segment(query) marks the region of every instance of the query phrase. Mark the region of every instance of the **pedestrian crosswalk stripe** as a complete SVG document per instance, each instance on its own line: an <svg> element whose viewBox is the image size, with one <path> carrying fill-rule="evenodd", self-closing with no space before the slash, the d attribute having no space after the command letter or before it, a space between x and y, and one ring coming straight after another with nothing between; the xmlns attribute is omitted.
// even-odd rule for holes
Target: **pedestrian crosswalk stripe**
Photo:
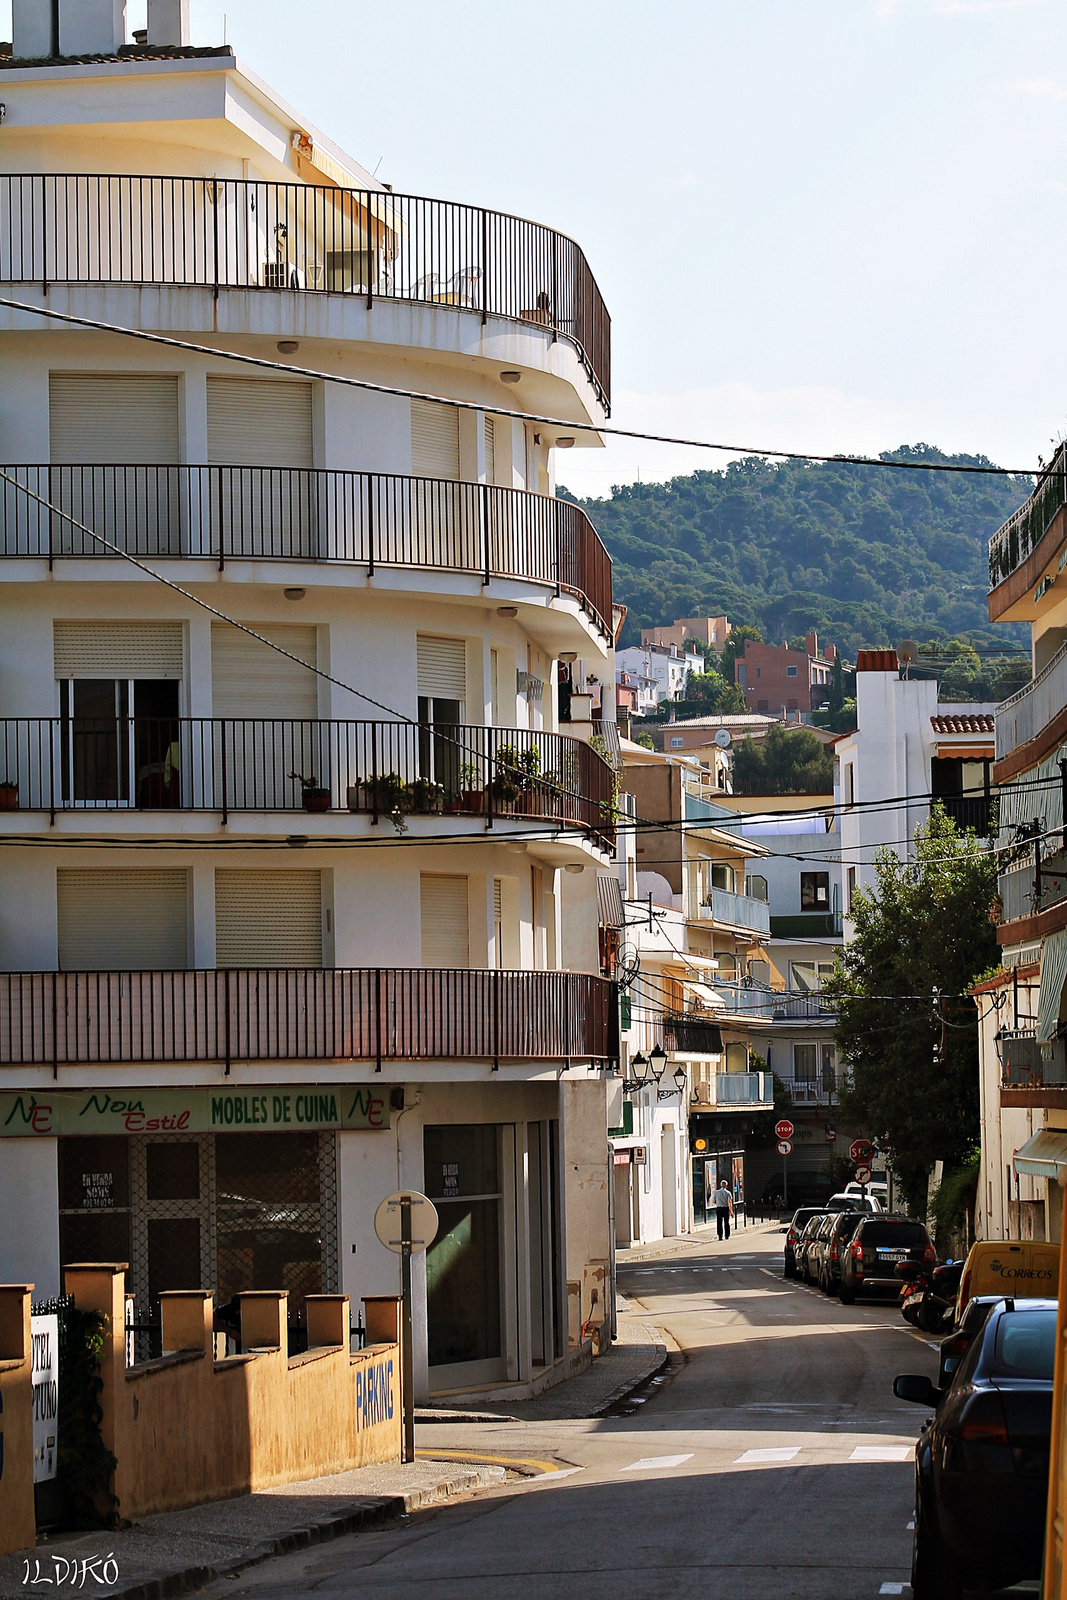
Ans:
<svg viewBox="0 0 1067 1600"><path fill-rule="evenodd" d="M914 1453L912 1446L889 1446L859 1445L853 1451L849 1459L855 1462L903 1462L909 1460Z"/></svg>
<svg viewBox="0 0 1067 1600"><path fill-rule="evenodd" d="M642 1458L621 1469L627 1472L673 1468L679 1466L692 1458L693 1452L684 1454L670 1455Z"/></svg>
<svg viewBox="0 0 1067 1600"><path fill-rule="evenodd" d="M879 1592L880 1595L902 1595L904 1591L905 1585L901 1583L886 1582L881 1585Z"/></svg>
<svg viewBox="0 0 1067 1600"><path fill-rule="evenodd" d="M770 1447L750 1449L746 1451L736 1459L735 1464L779 1462L786 1462L795 1458L800 1452L800 1447Z"/></svg>

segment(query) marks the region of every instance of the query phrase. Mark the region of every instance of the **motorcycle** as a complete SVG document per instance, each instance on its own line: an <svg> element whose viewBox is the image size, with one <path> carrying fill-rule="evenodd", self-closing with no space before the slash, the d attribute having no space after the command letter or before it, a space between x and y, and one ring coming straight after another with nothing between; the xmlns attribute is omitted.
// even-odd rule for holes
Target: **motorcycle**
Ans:
<svg viewBox="0 0 1067 1600"><path fill-rule="evenodd" d="M950 1261L940 1266L932 1267L925 1264L899 1263L895 1273L903 1280L901 1309L904 1319L921 1331L929 1333L941 1333L949 1331L955 1323L955 1304L963 1265L962 1261Z"/></svg>

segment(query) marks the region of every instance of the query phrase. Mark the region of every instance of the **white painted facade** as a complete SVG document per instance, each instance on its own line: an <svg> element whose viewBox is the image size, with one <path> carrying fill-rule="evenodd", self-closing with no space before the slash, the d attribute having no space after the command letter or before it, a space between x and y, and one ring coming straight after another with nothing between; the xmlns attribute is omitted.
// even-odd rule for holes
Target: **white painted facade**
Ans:
<svg viewBox="0 0 1067 1600"><path fill-rule="evenodd" d="M610 588L605 623L563 559L531 569L507 555L503 513L521 530L553 512L553 443L567 428L588 445L606 414L587 360L539 314L484 315L446 293L411 303L384 295L196 283L110 281L99 261L75 282L20 281L10 292L24 303L210 346L196 353L0 309L0 455L59 510L51 517L21 488L2 493L4 594L0 599L0 751L18 800L0 814L0 1011L8 1007L1 1091L38 1097L303 1084L371 1088L390 1109L388 1130L323 1133L337 1250L332 1283L353 1298L398 1292L398 1262L373 1235L374 1206L398 1185L428 1188L449 1205L451 1166L447 1130L483 1130L499 1197L483 1239L499 1316L478 1357L434 1361L434 1311L419 1258L415 1347L417 1393L543 1383L560 1375L584 1325L604 1320L609 1237L606 1061L550 1049L523 1055L331 1054L313 1046L244 1060L144 1044L101 1045L97 1017L74 1063L41 1044L12 1056L14 972L65 983L95 938L105 972L135 919L131 871L147 883L146 951L180 882L185 911L166 966L185 995L192 975L239 967L456 973L475 1028L489 1004L473 975L599 973L595 876L608 857L599 799L573 820L591 751L561 741L554 685L561 653L613 682ZM197 180L200 203L218 180L350 185L390 203L386 190L229 54L161 57L5 68L0 211L17 173L145 174ZM0 1138L0 1278L59 1290L65 1228L90 1227L86 1206L64 1202L64 1137ZM88 431L101 380L167 377L174 395L174 458L144 465L139 417L111 435L103 462L57 444L62 381L84 378ZM301 458L259 465L238 491L211 409L218 379L254 384L269 421L271 383L306 383L310 423ZM450 415L455 464L433 473L420 464L419 401L329 380L351 378L471 405ZM366 803L369 750L379 777L440 779L448 800L394 823ZM270 706L268 645L233 675L225 617L302 654L284 681L302 709ZM535 814L487 799L517 750L537 749ZM349 525L298 496L340 494L329 474L372 474L377 486ZM64 511L137 554L147 573L116 556L72 556ZM143 684L166 684L165 739L146 756L137 739ZM175 493L168 543L151 550L163 516L113 476L124 463L141 463L130 482ZM388 481L406 558L366 557L372 503L379 539ZM300 759L330 796L328 811L303 810L288 767ZM398 1001L400 1019L443 1039L440 1002ZM164 1268L151 1236L142 1258L139 1313L147 1317ZM106 657L115 624L138 624L140 665ZM487 553L480 571L456 531L465 494ZM147 1222L192 1223L209 1199L154 1213L150 1153ZM231 961L223 947L278 938L278 959ZM113 989L125 1029L140 972L131 958ZM115 684L115 718L88 716L77 696ZM235 541L224 561L192 537L226 525ZM227 772L223 753L239 749L219 719L261 741ZM224 351L298 365L300 374L236 366ZM16 40L43 20L49 6L21 0ZM182 11L152 0L158 43ZM518 408L568 420L535 429L505 414ZM431 504L446 531L435 543L415 526ZM68 636L97 665L60 667ZM99 464L107 492L72 491ZM448 668L436 689L424 678L435 649ZM168 640L169 665L154 676L144 662ZM472 766L463 809L456 741ZM342 541L355 529L362 543L356 560ZM123 1180L108 1167L114 1212ZM302 937L313 958L285 958ZM210 502L223 484L238 500Z"/></svg>

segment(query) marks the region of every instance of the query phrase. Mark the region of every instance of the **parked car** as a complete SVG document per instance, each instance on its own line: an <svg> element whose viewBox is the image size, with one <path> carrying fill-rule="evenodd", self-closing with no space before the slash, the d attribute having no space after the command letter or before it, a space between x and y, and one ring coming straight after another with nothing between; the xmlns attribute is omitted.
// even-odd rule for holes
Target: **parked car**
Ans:
<svg viewBox="0 0 1067 1600"><path fill-rule="evenodd" d="M888 1182L876 1179L865 1186L861 1185L855 1180L848 1182L844 1187L844 1193L849 1194L866 1195L879 1200L883 1210L888 1209Z"/></svg>
<svg viewBox="0 0 1067 1600"><path fill-rule="evenodd" d="M797 1270L796 1245L800 1235L812 1217L825 1214L821 1206L805 1206L797 1209L790 1222L784 1230L786 1237L784 1247L784 1277L795 1278Z"/></svg>
<svg viewBox="0 0 1067 1600"><path fill-rule="evenodd" d="M913 1219L891 1215L863 1216L841 1259L841 1277L838 1292L843 1305L854 1304L857 1294L873 1290L899 1290L901 1281L895 1270L900 1262L924 1263L936 1261L936 1252L924 1225Z"/></svg>
<svg viewBox="0 0 1067 1600"><path fill-rule="evenodd" d="M992 1305L945 1392L924 1376L899 1376L893 1386L896 1397L937 1408L922 1428L915 1452L915 1509L911 1590L916 1600L960 1600L964 1589L997 1590L1040 1575L1042 1567L1050 1444L1057 1308L1056 1301L1001 1299Z"/></svg>
<svg viewBox="0 0 1067 1600"><path fill-rule="evenodd" d="M1000 1303L1001 1296L971 1297L958 1326L940 1343L938 1386L942 1390L946 1389L978 1332L983 1328L993 1306Z"/></svg>
<svg viewBox="0 0 1067 1600"><path fill-rule="evenodd" d="M815 1281L812 1268L814 1246L818 1232L826 1220L825 1213L816 1213L807 1223L801 1232L795 1246L797 1276L810 1285Z"/></svg>
<svg viewBox="0 0 1067 1600"><path fill-rule="evenodd" d="M821 1244L818 1281L824 1293L831 1295L838 1294L841 1275L841 1262L849 1247L851 1240L865 1213L850 1211L833 1214L834 1221Z"/></svg>
<svg viewBox="0 0 1067 1600"><path fill-rule="evenodd" d="M807 1246L805 1261L805 1280L812 1284L821 1286L822 1263L828 1237L840 1213L827 1211L812 1227Z"/></svg>
<svg viewBox="0 0 1067 1600"><path fill-rule="evenodd" d="M1014 1241L978 1241L971 1248L965 1261L956 1302L956 1322L960 1321L969 1300L973 1295L1055 1296L1058 1291L1060 1244L1037 1240Z"/></svg>
<svg viewBox="0 0 1067 1600"><path fill-rule="evenodd" d="M827 1203L828 1209L837 1210L843 1210L850 1209L875 1214L880 1213L885 1209L877 1198L869 1195L865 1197L859 1194L851 1193L846 1190L833 1195Z"/></svg>

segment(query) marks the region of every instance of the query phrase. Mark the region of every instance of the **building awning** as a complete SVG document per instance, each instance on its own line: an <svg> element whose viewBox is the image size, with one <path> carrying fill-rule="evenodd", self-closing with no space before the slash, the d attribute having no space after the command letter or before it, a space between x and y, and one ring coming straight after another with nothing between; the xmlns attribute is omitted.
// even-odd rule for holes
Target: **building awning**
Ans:
<svg viewBox="0 0 1067 1600"><path fill-rule="evenodd" d="M1044 1177L1055 1181L1067 1166L1067 1130L1043 1129L1031 1136L1015 1154L1014 1165L1017 1172L1036 1177Z"/></svg>
<svg viewBox="0 0 1067 1600"><path fill-rule="evenodd" d="M1059 1021L1061 1000L1065 981L1067 977L1067 929L1045 937L1042 950L1037 1026L1037 1039L1042 1042L1051 1040L1055 1035Z"/></svg>
<svg viewBox="0 0 1067 1600"><path fill-rule="evenodd" d="M626 924L620 882L616 875L604 873L597 876L597 889L599 920L602 927L621 928Z"/></svg>
<svg viewBox="0 0 1067 1600"><path fill-rule="evenodd" d="M691 997L701 1008L723 1010L725 1005L723 998L707 985L700 982L685 981L682 986L687 996Z"/></svg>
<svg viewBox="0 0 1067 1600"><path fill-rule="evenodd" d="M719 970L718 959L687 953L663 962L663 971L669 974L678 974L684 978L693 973L706 972Z"/></svg>

